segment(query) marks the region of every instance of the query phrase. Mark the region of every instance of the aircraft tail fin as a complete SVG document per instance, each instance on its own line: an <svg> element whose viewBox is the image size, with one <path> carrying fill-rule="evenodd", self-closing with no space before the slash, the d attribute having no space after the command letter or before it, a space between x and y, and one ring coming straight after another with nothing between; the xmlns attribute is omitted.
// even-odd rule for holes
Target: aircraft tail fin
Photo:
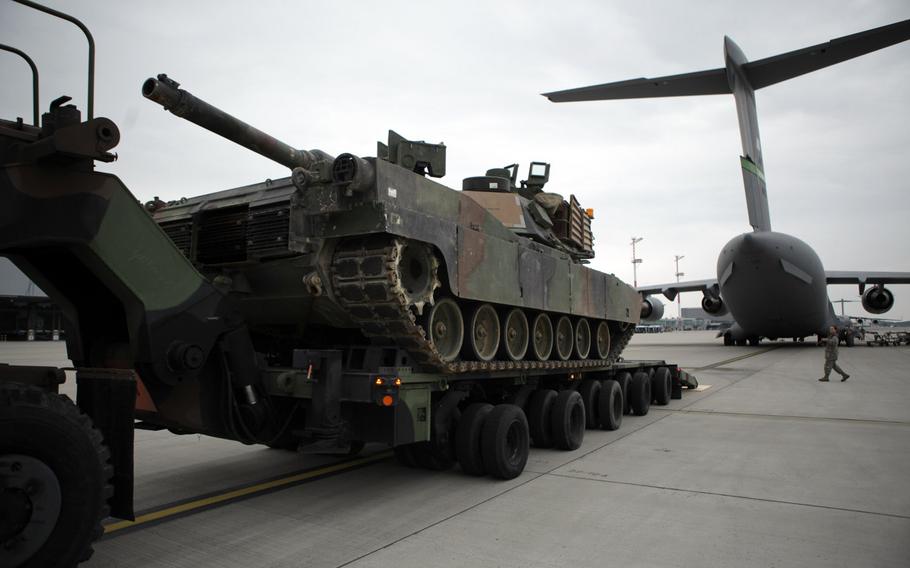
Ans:
<svg viewBox="0 0 910 568"><path fill-rule="evenodd" d="M758 89L851 59L910 39L910 20L899 22L832 40L828 42L755 61L749 62L739 47L728 37L724 38L725 67L697 72L653 78L641 78L552 92L543 94L552 102L566 102L720 94L733 94L736 104L743 153L741 163L750 225L757 231L769 231L771 227L754 91Z"/></svg>
<svg viewBox="0 0 910 568"><path fill-rule="evenodd" d="M759 89L878 50L910 39L910 19L831 40L825 43L746 63L743 67L753 89Z"/></svg>

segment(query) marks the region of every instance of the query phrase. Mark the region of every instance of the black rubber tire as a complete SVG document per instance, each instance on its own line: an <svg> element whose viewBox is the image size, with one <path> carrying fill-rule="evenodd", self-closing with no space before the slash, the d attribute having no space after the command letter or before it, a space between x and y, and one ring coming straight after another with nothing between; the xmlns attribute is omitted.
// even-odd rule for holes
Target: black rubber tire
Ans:
<svg viewBox="0 0 910 568"><path fill-rule="evenodd" d="M593 429L598 428L600 424L598 401L602 386L600 381L593 379L585 379L579 387L578 391L581 396L585 409L586 423L586 427Z"/></svg>
<svg viewBox="0 0 910 568"><path fill-rule="evenodd" d="M506 480L515 478L523 472L529 456L529 426L525 413L517 406L506 404L499 404L487 416L483 426L481 437L481 445L482 459L484 466L491 476Z"/></svg>
<svg viewBox="0 0 910 568"><path fill-rule="evenodd" d="M573 390L564 390L559 392L553 404L551 419L551 428L556 448L563 450L575 450L582 445L584 438L586 421L585 416L585 407L580 394Z"/></svg>
<svg viewBox="0 0 910 568"><path fill-rule="evenodd" d="M554 441L551 426L551 420L552 408L557 396L556 391L548 389L536 390L532 395L528 408L527 416L529 425L529 431L531 439L535 447L542 448L548 448L553 446Z"/></svg>
<svg viewBox="0 0 910 568"><path fill-rule="evenodd" d="M845 345L848 347L853 347L855 344L855 339L853 333L847 333L845 337Z"/></svg>
<svg viewBox="0 0 910 568"><path fill-rule="evenodd" d="M723 336L723 342L724 346L731 346L735 344L735 343L730 333L724 333Z"/></svg>
<svg viewBox="0 0 910 568"><path fill-rule="evenodd" d="M600 427L604 430L612 431L620 428L623 416L624 401L621 387L617 381L611 379L604 381L598 397L598 404L600 420Z"/></svg>
<svg viewBox="0 0 910 568"><path fill-rule="evenodd" d="M54 528L39 549L15 567L22 568L57 566L70 566L89 559L93 552L92 543L103 535L101 523L109 514L107 501L114 492L110 482L114 469L109 463L110 454L103 442L101 433L94 427L89 417L82 413L68 397L45 391L37 387L15 383L0 384L0 461L4 455L23 455L40 461L52 471L60 487L61 506Z"/></svg>
<svg viewBox="0 0 910 568"><path fill-rule="evenodd" d="M656 404L662 406L669 404L672 392L672 376L669 369L665 367L660 367L655 372L651 378L651 389L652 401Z"/></svg>
<svg viewBox="0 0 910 568"><path fill-rule="evenodd" d="M527 409L530 398L534 391L533 389L524 387L514 392L506 398L505 403L516 405L527 413Z"/></svg>
<svg viewBox="0 0 910 568"><path fill-rule="evenodd" d="M487 403L472 403L462 415L456 430L455 444L456 458L460 465L463 472L469 475L481 476L486 473L481 450L481 436L486 418L493 409L494 405Z"/></svg>
<svg viewBox="0 0 910 568"><path fill-rule="evenodd" d="M756 337L752 337L748 339L748 342L750 346L758 346L760 343L760 338Z"/></svg>
<svg viewBox="0 0 910 568"><path fill-rule="evenodd" d="M642 416L646 415L650 409L651 395L651 382L648 373L641 371L637 371L632 377L630 385L630 406L635 415Z"/></svg>
<svg viewBox="0 0 910 568"><path fill-rule="evenodd" d="M631 414L631 408L630 401L631 395L630 388L632 376L631 372L621 372L616 375L614 379L618 382L621 388L623 396L623 413L627 415Z"/></svg>
<svg viewBox="0 0 910 568"><path fill-rule="evenodd" d="M419 467L414 452L414 444L403 445L395 446L393 451L398 462L405 467L414 468Z"/></svg>

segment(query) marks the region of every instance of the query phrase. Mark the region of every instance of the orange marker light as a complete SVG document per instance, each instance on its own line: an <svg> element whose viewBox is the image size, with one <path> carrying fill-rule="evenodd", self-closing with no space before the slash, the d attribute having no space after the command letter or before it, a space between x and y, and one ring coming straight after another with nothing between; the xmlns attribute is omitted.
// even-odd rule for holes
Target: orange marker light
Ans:
<svg viewBox="0 0 910 568"><path fill-rule="evenodd" d="M393 397L390 395L384 395L381 401L383 406L392 406L394 401Z"/></svg>
<svg viewBox="0 0 910 568"><path fill-rule="evenodd" d="M400 377L397 377L394 381L394 386L396 387L400 387L402 383Z"/></svg>
<svg viewBox="0 0 910 568"><path fill-rule="evenodd" d="M377 376L374 382L375 385L378 386L383 386L385 383L383 378L378 376Z"/></svg>

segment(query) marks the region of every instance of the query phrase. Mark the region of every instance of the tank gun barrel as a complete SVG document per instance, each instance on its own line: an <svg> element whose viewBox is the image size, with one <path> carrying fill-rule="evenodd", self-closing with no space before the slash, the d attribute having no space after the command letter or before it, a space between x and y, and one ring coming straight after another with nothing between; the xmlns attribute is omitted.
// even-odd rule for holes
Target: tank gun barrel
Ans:
<svg viewBox="0 0 910 568"><path fill-rule="evenodd" d="M161 73L157 78L149 78L142 85L143 96L159 104L172 113L251 150L291 169L298 167L309 169L317 162L323 160L332 160L332 157L319 150L310 151L297 149L251 126L180 88L178 83Z"/></svg>

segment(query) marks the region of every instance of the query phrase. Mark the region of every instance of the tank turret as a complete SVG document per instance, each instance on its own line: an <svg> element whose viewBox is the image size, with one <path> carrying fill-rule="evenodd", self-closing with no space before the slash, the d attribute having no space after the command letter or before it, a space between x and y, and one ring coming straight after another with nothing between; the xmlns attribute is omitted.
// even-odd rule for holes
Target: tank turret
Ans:
<svg viewBox="0 0 910 568"><path fill-rule="evenodd" d="M143 84L142 94L174 113L290 168L291 177L196 197L154 208L154 218L190 260L240 306L260 351L285 352L279 346L332 347L391 343L408 351L412 366L454 373L499 369L580 368L605 364L618 358L640 317L640 300L634 289L613 276L583 266L593 255L590 218L572 195L569 200L543 190L549 179L550 164L533 161L527 179L517 183L518 166L513 164L464 181L462 192L433 181L445 174L445 145L409 140L390 130L387 144L379 143L376 157L360 157L346 152L334 157L320 150L297 150L189 94L164 74Z"/></svg>

